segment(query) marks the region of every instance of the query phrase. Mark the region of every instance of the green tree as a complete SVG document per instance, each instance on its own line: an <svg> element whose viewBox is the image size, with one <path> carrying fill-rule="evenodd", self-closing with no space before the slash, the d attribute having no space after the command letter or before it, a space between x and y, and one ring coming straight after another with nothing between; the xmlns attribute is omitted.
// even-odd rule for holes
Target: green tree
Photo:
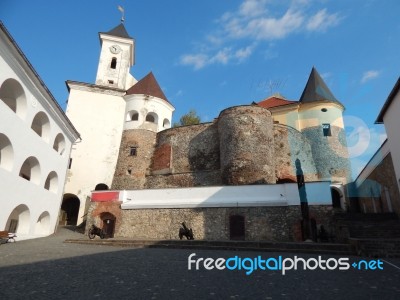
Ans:
<svg viewBox="0 0 400 300"><path fill-rule="evenodd" d="M194 109L191 109L189 112L181 117L179 123L174 123L173 127L176 127L190 125L195 125L200 123L201 121L200 117L199 117Z"/></svg>

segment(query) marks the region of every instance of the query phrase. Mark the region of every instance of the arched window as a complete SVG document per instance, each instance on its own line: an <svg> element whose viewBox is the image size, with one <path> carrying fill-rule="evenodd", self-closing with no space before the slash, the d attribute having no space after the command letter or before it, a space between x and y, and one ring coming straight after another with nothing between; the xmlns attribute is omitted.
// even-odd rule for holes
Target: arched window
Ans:
<svg viewBox="0 0 400 300"><path fill-rule="evenodd" d="M156 125L158 121L158 117L156 113L152 112L151 112L147 114L146 119L147 122L156 123Z"/></svg>
<svg viewBox="0 0 400 300"><path fill-rule="evenodd" d="M149 115L146 116L146 121L149 122L153 122L153 124L155 120L154 116L153 116L149 114Z"/></svg>
<svg viewBox="0 0 400 300"><path fill-rule="evenodd" d="M111 61L110 68L112 69L116 69L117 62L117 58L113 57Z"/></svg>
<svg viewBox="0 0 400 300"><path fill-rule="evenodd" d="M26 99L25 93L23 88L17 80L11 78L6 80L5 80L1 86L0 91L0 99L13 111L20 117L23 118L25 117L27 108Z"/></svg>
<svg viewBox="0 0 400 300"><path fill-rule="evenodd" d="M107 190L109 189L108 185L107 185L103 183L100 183L95 186L95 191Z"/></svg>
<svg viewBox="0 0 400 300"><path fill-rule="evenodd" d="M164 119L163 122L163 128L170 128L170 121L168 119Z"/></svg>
<svg viewBox="0 0 400 300"><path fill-rule="evenodd" d="M139 113L137 111L133 110L131 111L129 111L127 115L126 120L127 122L132 121L138 121L139 119Z"/></svg>
<svg viewBox="0 0 400 300"><path fill-rule="evenodd" d="M10 171L12 170L13 164L14 153L12 145L10 141L6 135L0 133L0 167Z"/></svg>
<svg viewBox="0 0 400 300"><path fill-rule="evenodd" d="M28 234L30 230L30 211L29 209L26 205L22 204L14 208L14 209L9 216L5 228L10 232L22 234Z"/></svg>
<svg viewBox="0 0 400 300"><path fill-rule="evenodd" d="M53 148L56 151L61 155L64 153L65 149L65 139L63 135L64 134L59 133L56 137L54 141Z"/></svg>
<svg viewBox="0 0 400 300"><path fill-rule="evenodd" d="M137 112L133 114L131 118L132 121L138 121L139 115Z"/></svg>
<svg viewBox="0 0 400 300"><path fill-rule="evenodd" d="M21 177L36 184L40 184L40 165L37 159L36 158L31 156L32 157L27 158L21 167L19 175Z"/></svg>
<svg viewBox="0 0 400 300"><path fill-rule="evenodd" d="M50 129L50 123L49 119L45 113L44 112L40 112L35 115L35 116L32 122L31 128L34 131L47 142L49 141Z"/></svg>
<svg viewBox="0 0 400 300"><path fill-rule="evenodd" d="M336 208L341 208L341 196L340 192L336 189L331 187L332 204L333 207Z"/></svg>
<svg viewBox="0 0 400 300"><path fill-rule="evenodd" d="M58 189L58 177L55 171L51 171L53 172L50 172L46 179L44 188L54 193L57 193Z"/></svg>

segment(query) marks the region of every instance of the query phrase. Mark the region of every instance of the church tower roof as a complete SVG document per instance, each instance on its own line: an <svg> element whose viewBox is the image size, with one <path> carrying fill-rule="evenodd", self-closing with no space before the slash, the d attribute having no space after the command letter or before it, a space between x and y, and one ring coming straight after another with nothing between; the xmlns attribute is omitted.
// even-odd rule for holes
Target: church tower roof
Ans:
<svg viewBox="0 0 400 300"><path fill-rule="evenodd" d="M317 70L313 67L311 71L310 75L305 88L300 98L299 102L304 103L308 103L323 100L328 101L335 102L343 106L335 97L329 89Z"/></svg>
<svg viewBox="0 0 400 300"><path fill-rule="evenodd" d="M163 92L158 83L152 72L150 72L133 86L127 90L126 95L139 94L149 95L152 96L157 97L164 100L169 103L170 103Z"/></svg>
<svg viewBox="0 0 400 300"><path fill-rule="evenodd" d="M122 23L120 24L114 28L107 32L102 32L100 33L105 34L113 36L125 38L132 39L127 32L124 25Z"/></svg>

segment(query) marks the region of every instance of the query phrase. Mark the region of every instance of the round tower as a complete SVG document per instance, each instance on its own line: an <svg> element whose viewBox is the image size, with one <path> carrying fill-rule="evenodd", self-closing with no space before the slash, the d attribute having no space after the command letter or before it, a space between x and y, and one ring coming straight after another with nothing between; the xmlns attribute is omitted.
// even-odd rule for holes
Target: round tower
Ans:
<svg viewBox="0 0 400 300"><path fill-rule="evenodd" d="M299 114L299 127L304 136L309 140L318 176L320 180L329 180L339 182L344 184L348 182L350 178L350 167L343 117L344 106L335 98L318 73L315 68L313 68L306 86L300 99Z"/></svg>
<svg viewBox="0 0 400 300"><path fill-rule="evenodd" d="M137 129L146 129L154 132L158 132L165 129L171 128L172 114L175 109L165 96L157 82L152 72L151 72L129 89L128 89L124 98L126 102L126 106L124 130Z"/></svg>
<svg viewBox="0 0 400 300"><path fill-rule="evenodd" d="M218 130L220 138L220 143L222 182L228 185L263 184L264 183L275 183L274 143L273 132L273 121L270 113L267 109L257 106L239 106L226 109L221 112L218 121Z"/></svg>

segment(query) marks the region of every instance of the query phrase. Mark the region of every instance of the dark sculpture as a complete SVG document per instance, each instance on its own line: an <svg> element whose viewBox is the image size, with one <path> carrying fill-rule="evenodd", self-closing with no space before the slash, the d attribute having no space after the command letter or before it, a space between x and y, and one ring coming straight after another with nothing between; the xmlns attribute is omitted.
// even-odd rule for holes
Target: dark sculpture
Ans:
<svg viewBox="0 0 400 300"><path fill-rule="evenodd" d="M88 232L88 235L90 239L94 239L96 235L103 239L105 238L105 232L101 229L93 224L92 225Z"/></svg>
<svg viewBox="0 0 400 300"><path fill-rule="evenodd" d="M181 241L184 235L187 239L188 240L194 240L194 236L193 233L192 228L188 229L185 223L186 222L181 222L182 226L183 227L179 228L179 237Z"/></svg>

